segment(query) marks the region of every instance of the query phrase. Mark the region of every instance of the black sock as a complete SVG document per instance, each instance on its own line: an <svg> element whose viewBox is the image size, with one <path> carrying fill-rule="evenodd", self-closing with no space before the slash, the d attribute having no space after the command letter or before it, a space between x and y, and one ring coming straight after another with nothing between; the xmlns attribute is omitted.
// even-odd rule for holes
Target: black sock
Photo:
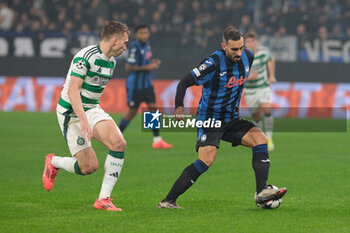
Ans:
<svg viewBox="0 0 350 233"><path fill-rule="evenodd" d="M122 133L128 125L130 121L127 121L123 118L122 117L119 124L119 128Z"/></svg>
<svg viewBox="0 0 350 233"><path fill-rule="evenodd" d="M267 144L262 144L257 146L253 147L253 157L252 162L253 168L255 172L256 186L256 192L258 193L263 189L265 188L268 177L270 162L267 148Z"/></svg>
<svg viewBox="0 0 350 233"><path fill-rule="evenodd" d="M153 133L153 136L156 137L160 135L159 133L159 129L152 129Z"/></svg>
<svg viewBox="0 0 350 233"><path fill-rule="evenodd" d="M201 174L205 172L208 168L208 167L205 163L198 159L192 164L185 168L180 176L176 181L170 191L166 198L161 201L176 201L179 196L184 193L187 189L191 187Z"/></svg>

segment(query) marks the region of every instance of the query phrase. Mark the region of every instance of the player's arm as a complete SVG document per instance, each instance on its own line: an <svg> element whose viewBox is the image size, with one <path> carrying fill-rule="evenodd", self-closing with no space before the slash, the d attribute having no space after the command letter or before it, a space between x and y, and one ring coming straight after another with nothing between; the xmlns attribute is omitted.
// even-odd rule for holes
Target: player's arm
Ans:
<svg viewBox="0 0 350 233"><path fill-rule="evenodd" d="M194 85L202 85L207 82L211 80L215 75L217 67L216 66L213 58L212 57L207 57L204 61L203 60L199 66L195 68L183 79L178 83L175 99L175 119L178 120L183 120L185 111L184 110L184 105L183 103L184 97L186 93L187 88Z"/></svg>
<svg viewBox="0 0 350 233"><path fill-rule="evenodd" d="M178 120L184 120L184 113L185 115L184 107L184 103L183 103L187 88L196 84L196 82L192 75L188 74L187 76L180 81L177 87L177 89L175 99L175 113L174 111L175 119Z"/></svg>
<svg viewBox="0 0 350 233"><path fill-rule="evenodd" d="M71 76L68 92L68 94L74 112L77 116L79 119L81 123L81 136L84 137L88 138L90 141L92 138L93 134L88 122L87 117L83 108L80 91L81 86L82 87L84 80L80 78L75 76Z"/></svg>
<svg viewBox="0 0 350 233"><path fill-rule="evenodd" d="M271 59L267 62L268 71L269 75L269 83L271 84L276 82L275 71L275 59L273 58Z"/></svg>
<svg viewBox="0 0 350 233"><path fill-rule="evenodd" d="M129 50L127 61L125 68L126 72L131 72L148 71L152 71L159 68L161 61L158 59L152 59L152 61L150 64L144 65L137 65L137 62L140 58L140 52L138 52L138 48L136 46L132 46Z"/></svg>
<svg viewBox="0 0 350 233"><path fill-rule="evenodd" d="M253 71L251 71L248 77L248 80L254 80L258 78L258 73Z"/></svg>
<svg viewBox="0 0 350 233"><path fill-rule="evenodd" d="M160 60L158 59L153 59L151 63L147 65L140 66L128 63L126 64L125 68L126 72L130 72L147 71L152 71L158 69L160 65Z"/></svg>

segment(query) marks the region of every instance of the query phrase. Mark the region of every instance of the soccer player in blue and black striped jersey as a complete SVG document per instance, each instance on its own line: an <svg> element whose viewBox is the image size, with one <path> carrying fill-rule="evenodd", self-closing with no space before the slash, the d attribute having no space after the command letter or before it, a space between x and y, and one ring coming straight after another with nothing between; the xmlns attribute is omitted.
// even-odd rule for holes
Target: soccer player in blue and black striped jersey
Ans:
<svg viewBox="0 0 350 233"><path fill-rule="evenodd" d="M195 183L199 176L205 172L213 164L221 140L229 142L234 146L243 145L252 148L253 156L252 163L255 174L256 186L255 202L261 206L269 200L279 200L286 192L287 188L273 189L271 185L266 184L268 176L270 164L267 145L267 139L261 130L252 123L239 117L239 105L241 96L245 83L248 78L254 58L253 51L244 48L244 40L241 32L231 27L225 30L223 34L222 48L203 60L198 67L194 68L178 85L175 102L175 118L183 121L185 112L183 105L183 101L187 88L194 85L203 85L202 95L197 112L197 121L203 121L211 119L221 121L221 128L198 128L196 150L199 156L198 160L188 166L176 181L167 196L159 203L158 208L183 208L176 204L176 199Z"/></svg>
<svg viewBox="0 0 350 233"><path fill-rule="evenodd" d="M149 41L150 33L147 25L140 25L135 28L135 34L136 40L132 42L130 47L126 66L126 70L128 73L126 84L127 90L127 102L129 107L128 111L121 120L119 126L121 132L123 132L131 120L136 116L139 105L145 101L150 111L156 111L157 109L154 90L151 77L152 73L151 72L159 68L161 61L158 59L152 59L152 53ZM172 147L172 145L165 142L161 137L159 133L159 129L153 129L153 142L152 147L155 149L168 149Z"/></svg>

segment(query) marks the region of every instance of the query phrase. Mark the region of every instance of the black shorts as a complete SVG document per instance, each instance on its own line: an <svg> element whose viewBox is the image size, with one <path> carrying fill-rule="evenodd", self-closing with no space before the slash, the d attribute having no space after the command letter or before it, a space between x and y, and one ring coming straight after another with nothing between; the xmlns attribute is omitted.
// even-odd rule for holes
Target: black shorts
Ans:
<svg viewBox="0 0 350 233"><path fill-rule="evenodd" d="M132 90L132 91L127 88L127 95L128 103L127 103L130 108L135 108L137 109L142 102L151 103L155 103L155 95L153 86L143 89L136 89Z"/></svg>
<svg viewBox="0 0 350 233"><path fill-rule="evenodd" d="M213 145L219 148L220 143L220 139L231 143L233 147L241 145L241 141L243 137L251 128L256 127L253 123L241 118L231 120L229 123L223 124L221 128L201 128L197 130L197 136L196 151L198 152L199 147L209 145Z"/></svg>

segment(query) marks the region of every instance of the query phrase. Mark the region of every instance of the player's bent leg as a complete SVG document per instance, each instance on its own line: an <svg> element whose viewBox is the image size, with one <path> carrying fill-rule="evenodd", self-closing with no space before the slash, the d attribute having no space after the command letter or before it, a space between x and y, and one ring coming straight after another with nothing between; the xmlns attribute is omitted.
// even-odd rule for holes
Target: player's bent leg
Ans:
<svg viewBox="0 0 350 233"><path fill-rule="evenodd" d="M170 144L164 141L160 135L159 129L154 129L152 130L153 134L153 140L152 147L155 149L168 149L172 148L172 144ZM151 103L147 103L147 105L150 111L156 111L158 108L156 104L157 103L152 102Z"/></svg>
<svg viewBox="0 0 350 233"><path fill-rule="evenodd" d="M277 200L283 197L287 190L286 188L274 189L268 188L267 184L268 175L270 166L270 162L269 157L267 145L267 139L258 127L254 127L246 133L242 139L242 144L246 146L251 147L253 152L253 156L252 163L255 174L256 184L256 195L255 199L257 203L262 204L270 200Z"/></svg>
<svg viewBox="0 0 350 233"><path fill-rule="evenodd" d="M88 147L76 153L75 156L77 160L77 162L75 165L75 171L77 174L86 175L90 174L94 172L98 169L98 161L95 153L92 147Z"/></svg>
<svg viewBox="0 0 350 233"><path fill-rule="evenodd" d="M253 168L255 173L256 185L256 192L258 193L266 187L266 182L267 182L270 164L269 156L267 148L267 139L260 129L256 127L253 127L243 136L241 144L252 148L253 155L252 162Z"/></svg>
<svg viewBox="0 0 350 233"><path fill-rule="evenodd" d="M46 157L44 170L42 178L44 186L47 191L51 190L53 186L59 169L63 169L69 172L81 175L85 175L93 173L97 169L98 165L97 159L92 147L88 147L76 153L75 157L62 157L52 154L48 154Z"/></svg>
<svg viewBox="0 0 350 233"><path fill-rule="evenodd" d="M263 133L260 128L256 127L252 127L243 137L241 143L242 145L253 148L254 147L261 144L267 144L267 139L265 135Z"/></svg>
<svg viewBox="0 0 350 233"><path fill-rule="evenodd" d="M124 160L124 152L126 148L126 142L122 134L113 120L104 120L97 123L93 130L95 140L96 139L106 146L109 150L104 166L105 171L100 193L99 196L94 205L95 209L101 209L115 211L123 211L120 209L113 205L111 201L111 194L116 183L120 175L123 166Z"/></svg>
<svg viewBox="0 0 350 233"><path fill-rule="evenodd" d="M204 146L199 148L199 159L197 160L186 168L185 168L180 176L175 182L173 186L167 196L158 204L158 208L183 208L176 204L177 198L193 185L199 177L202 174L207 171L209 167L213 164L216 156L216 150L217 150L216 146Z"/></svg>

